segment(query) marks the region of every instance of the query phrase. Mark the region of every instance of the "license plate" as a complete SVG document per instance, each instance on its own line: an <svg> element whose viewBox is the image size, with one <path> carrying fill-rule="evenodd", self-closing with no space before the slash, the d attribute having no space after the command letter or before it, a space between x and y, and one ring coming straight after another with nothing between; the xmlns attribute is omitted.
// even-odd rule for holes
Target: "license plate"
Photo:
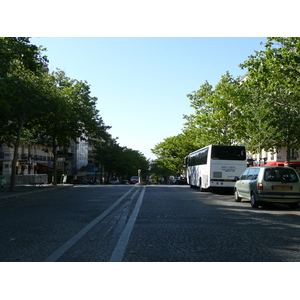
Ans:
<svg viewBox="0 0 300 300"><path fill-rule="evenodd" d="M276 189L285 189L285 190L289 189L289 186L276 186Z"/></svg>

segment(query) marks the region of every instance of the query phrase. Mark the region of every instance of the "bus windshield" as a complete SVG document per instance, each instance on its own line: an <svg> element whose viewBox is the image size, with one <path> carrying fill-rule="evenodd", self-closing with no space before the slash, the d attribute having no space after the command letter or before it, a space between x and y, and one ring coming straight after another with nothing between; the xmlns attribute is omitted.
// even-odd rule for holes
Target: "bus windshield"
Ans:
<svg viewBox="0 0 300 300"><path fill-rule="evenodd" d="M216 160L245 160L246 158L245 147L241 146L231 146L213 145L212 148L211 155L211 159Z"/></svg>

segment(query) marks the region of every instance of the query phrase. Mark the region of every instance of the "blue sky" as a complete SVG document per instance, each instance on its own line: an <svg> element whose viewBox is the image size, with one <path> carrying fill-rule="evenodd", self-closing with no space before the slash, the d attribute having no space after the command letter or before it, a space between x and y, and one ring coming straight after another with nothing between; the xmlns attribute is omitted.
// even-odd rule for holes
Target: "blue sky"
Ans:
<svg viewBox="0 0 300 300"><path fill-rule="evenodd" d="M40 37L30 39L32 44L46 46L50 70L60 69L66 72L67 76L79 80L86 80L91 86L91 94L98 98L97 106L105 124L111 126L110 132L113 137L119 137L119 145L141 151L148 158L154 159L151 149L166 138L180 133L184 123L183 115L193 113L190 103L186 95L198 89L206 80L213 85L217 84L221 77L228 70L232 76L244 75L246 70L242 70L237 66L256 50L262 49L260 42L266 39L262 37L219 37L102 37Z"/></svg>

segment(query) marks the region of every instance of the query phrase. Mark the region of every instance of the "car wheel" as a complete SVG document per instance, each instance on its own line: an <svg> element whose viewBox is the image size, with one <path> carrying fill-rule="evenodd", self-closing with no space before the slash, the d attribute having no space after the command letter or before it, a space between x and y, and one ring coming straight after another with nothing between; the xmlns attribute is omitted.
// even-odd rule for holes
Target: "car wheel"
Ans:
<svg viewBox="0 0 300 300"><path fill-rule="evenodd" d="M256 200L255 194L253 192L251 195L250 203L251 201L251 206L254 208L258 208L259 205L257 201Z"/></svg>
<svg viewBox="0 0 300 300"><path fill-rule="evenodd" d="M294 209L298 208L298 204L300 203L290 203L289 206L289 208Z"/></svg>
<svg viewBox="0 0 300 300"><path fill-rule="evenodd" d="M239 197L238 192L238 191L236 188L234 192L234 197L236 202L241 202L241 197Z"/></svg>

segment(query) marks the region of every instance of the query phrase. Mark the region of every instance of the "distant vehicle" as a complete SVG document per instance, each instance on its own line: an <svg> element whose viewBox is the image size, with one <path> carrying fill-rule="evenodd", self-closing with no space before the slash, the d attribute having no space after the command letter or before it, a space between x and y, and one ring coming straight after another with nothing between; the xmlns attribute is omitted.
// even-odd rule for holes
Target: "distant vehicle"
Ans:
<svg viewBox="0 0 300 300"><path fill-rule="evenodd" d="M293 168L287 167L253 167L246 169L235 184L234 193L235 201L240 202L242 198L250 200L252 208L256 208L263 203L283 203L288 204L290 208L296 209L300 202L300 180L298 174Z"/></svg>
<svg viewBox="0 0 300 300"><path fill-rule="evenodd" d="M247 167L246 152L245 146L210 145L200 149L191 153L185 157L186 173L187 183L191 186L197 186L202 191L211 187L215 188L224 187L228 187L233 188L235 183L235 178L241 174Z"/></svg>
<svg viewBox="0 0 300 300"><path fill-rule="evenodd" d="M92 178L89 178L85 180L84 179L83 184L94 184L95 182L96 181Z"/></svg>
<svg viewBox="0 0 300 300"><path fill-rule="evenodd" d="M170 183L172 184L176 184L176 182L179 177L170 177Z"/></svg>
<svg viewBox="0 0 300 300"><path fill-rule="evenodd" d="M130 180L130 183L133 184L140 182L139 181L139 177L137 176L132 176Z"/></svg>
<svg viewBox="0 0 300 300"><path fill-rule="evenodd" d="M187 183L187 179L184 177L180 177L176 178L175 184L182 185L186 185Z"/></svg>
<svg viewBox="0 0 300 300"><path fill-rule="evenodd" d="M118 178L114 177L110 179L109 182L111 184L118 184L119 182Z"/></svg>

